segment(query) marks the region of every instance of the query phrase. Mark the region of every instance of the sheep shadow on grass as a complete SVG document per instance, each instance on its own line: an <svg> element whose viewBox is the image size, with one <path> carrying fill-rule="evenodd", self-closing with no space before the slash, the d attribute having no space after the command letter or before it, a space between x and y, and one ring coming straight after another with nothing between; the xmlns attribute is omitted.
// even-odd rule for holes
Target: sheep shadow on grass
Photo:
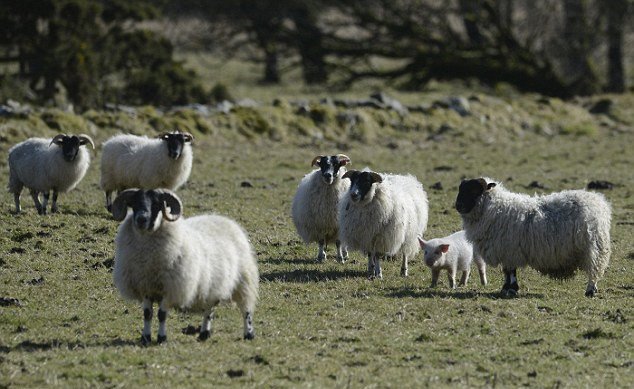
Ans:
<svg viewBox="0 0 634 389"><path fill-rule="evenodd" d="M331 281L340 279L361 278L366 277L366 272L351 269L339 270L328 269L324 270L301 270L286 271L278 271L263 273L260 276L261 281L266 282L302 283L311 283Z"/></svg>
<svg viewBox="0 0 634 389"><path fill-rule="evenodd" d="M386 297L401 298L409 297L418 298L451 298L464 300L473 299L480 297L492 299L522 299L527 298L532 299L539 298L543 298L544 294L525 292L521 292L515 297L506 297L502 295L500 291L489 291L459 290L444 290L432 288L422 289L400 288L392 288L387 290Z"/></svg>
<svg viewBox="0 0 634 389"><path fill-rule="evenodd" d="M63 341L55 339L49 341L41 342L26 340L13 346L0 346L0 353L18 352L36 352L54 349L64 349L71 350L83 349L91 347L103 347L107 348L112 347L135 346L140 345L140 341L127 340L125 339L118 338L107 341L93 343L91 342L80 342L76 341L72 342Z"/></svg>

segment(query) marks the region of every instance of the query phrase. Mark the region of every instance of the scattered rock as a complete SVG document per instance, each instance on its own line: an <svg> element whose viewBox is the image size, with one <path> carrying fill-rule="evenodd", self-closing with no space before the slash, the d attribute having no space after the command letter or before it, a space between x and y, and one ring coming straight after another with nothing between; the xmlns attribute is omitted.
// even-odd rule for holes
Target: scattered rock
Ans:
<svg viewBox="0 0 634 389"><path fill-rule="evenodd" d="M431 187L432 189L437 190L443 190L443 186L441 182L438 182L434 183Z"/></svg>
<svg viewBox="0 0 634 389"><path fill-rule="evenodd" d="M381 103L386 107L397 112L402 116L408 114L408 110L402 103L395 99L388 96L382 92L378 92L371 95L370 97L376 100Z"/></svg>
<svg viewBox="0 0 634 389"><path fill-rule="evenodd" d="M609 114L613 105L614 104L612 100L607 98L606 98L598 100L591 108L590 106L589 112L593 114Z"/></svg>
<svg viewBox="0 0 634 389"><path fill-rule="evenodd" d="M587 189L605 190L609 190L613 189L614 185L614 184L608 181L602 180L596 180L589 182L587 185Z"/></svg>
<svg viewBox="0 0 634 389"><path fill-rule="evenodd" d="M242 181L240 185L241 187L246 188L252 188L253 186L253 184L249 181Z"/></svg>
<svg viewBox="0 0 634 389"><path fill-rule="evenodd" d="M244 370L240 369L230 369L225 373L231 378L235 378L244 376L245 374Z"/></svg>
<svg viewBox="0 0 634 389"><path fill-rule="evenodd" d="M453 96L443 100L438 100L433 103L433 107L438 108L450 109L455 111L461 116L467 116L471 115L471 110L469 101L465 98L460 96Z"/></svg>
<svg viewBox="0 0 634 389"><path fill-rule="evenodd" d="M233 109L234 105L233 103L227 100L223 100L223 101L217 104L216 103L215 109L219 112L226 114L229 114L232 109Z"/></svg>
<svg viewBox="0 0 634 389"><path fill-rule="evenodd" d="M541 183L537 181L533 181L525 187L532 189L546 189L546 186Z"/></svg>
<svg viewBox="0 0 634 389"><path fill-rule="evenodd" d="M14 306L21 307L22 305L21 301L20 300L16 298L4 297L0 297L0 306Z"/></svg>

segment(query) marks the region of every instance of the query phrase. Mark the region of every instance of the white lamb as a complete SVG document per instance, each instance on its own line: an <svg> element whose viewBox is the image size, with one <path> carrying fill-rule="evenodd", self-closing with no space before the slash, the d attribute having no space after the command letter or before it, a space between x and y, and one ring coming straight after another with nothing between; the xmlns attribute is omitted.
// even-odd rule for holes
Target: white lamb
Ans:
<svg viewBox="0 0 634 389"><path fill-rule="evenodd" d="M193 138L192 134L175 131L171 133L167 132L161 134L155 139L144 136L126 135L118 135L111 138L103 144L101 163L101 188L105 191L106 201L106 207L110 212L112 203L111 196L113 191L119 191L130 188L141 188L145 189L166 188L172 190L176 190L188 180L191 171L193 156L191 145Z"/></svg>
<svg viewBox="0 0 634 389"><path fill-rule="evenodd" d="M422 185L415 177L408 175L379 174L371 171L360 171L350 170L342 177L351 179L351 185L348 193L340 203L339 214L340 240L351 249L355 249L368 254L368 274L370 278L383 278L380 260L382 256L402 255L401 276L408 276L408 259L416 254L419 246L417 238L425 232L428 218L428 200Z"/></svg>
<svg viewBox="0 0 634 389"><path fill-rule="evenodd" d="M505 275L505 283L502 289L504 295L516 295L519 289L516 273L517 268L529 266L553 278L563 279L572 277L578 269L584 270L588 277L586 296L593 296L597 291L597 283L608 266L611 252L610 232L611 208L603 195L582 190L570 190L543 196L531 196L511 192L489 178L481 178L463 181L460 185L455 207L462 217L467 239L473 243L475 252L483 257L488 265L502 265Z"/></svg>
<svg viewBox="0 0 634 389"><path fill-rule="evenodd" d="M350 186L349 181L342 178L346 171L344 166L350 163L350 158L342 154L334 156L316 156L310 164L319 168L304 176L300 183L292 203L292 218L297 231L305 243L317 242L319 246L317 261L326 261L325 247L330 243L335 242L337 250L337 261L344 262L348 255L346 248L341 246L338 236L338 222L337 217L338 203Z"/></svg>
<svg viewBox="0 0 634 389"><path fill-rule="evenodd" d="M79 147L89 144L94 148L94 144L91 138L85 134L75 135L58 134L53 139L37 138L31 138L15 145L9 151L9 177L8 190L14 194L15 212L21 213L20 198L22 190L25 185L29 190L39 214L45 214L51 190L54 192L51 207L51 213L57 212L57 200L59 192L67 192L75 188L85 175L90 165L90 155L85 148ZM44 196L41 204L39 196L40 192Z"/></svg>
<svg viewBox="0 0 634 389"><path fill-rule="evenodd" d="M461 271L462 275L458 286L465 286L469 278L471 267L471 263L475 262L478 269L482 285L487 285L486 270L486 265L480 256L473 256L473 246L466 240L465 231L459 231L446 237L433 239L425 241L420 237L418 238L421 248L424 252L424 261L427 266L431 268L432 276L431 287L436 287L441 270L447 270L449 284L450 288L455 289L455 280L457 272Z"/></svg>
<svg viewBox="0 0 634 389"><path fill-rule="evenodd" d="M175 307L204 312L199 339L206 340L210 335L214 309L220 301L234 300L241 310L244 320L244 339L253 339L255 335L253 324L253 314L258 296L258 286L259 278L256 259L246 233L237 223L225 217L216 215L203 215L185 219L181 218L182 204L179 198L169 190L142 190L131 189L121 192L113 203L112 214L116 220L124 220L118 230L115 241L116 247L113 281L123 297L142 302L144 311L144 327L141 340L144 345L151 343L151 323L154 302L159 303L158 317L159 323L157 341L162 344L167 338L165 325L168 309ZM128 208L132 208L132 213L126 216Z"/></svg>

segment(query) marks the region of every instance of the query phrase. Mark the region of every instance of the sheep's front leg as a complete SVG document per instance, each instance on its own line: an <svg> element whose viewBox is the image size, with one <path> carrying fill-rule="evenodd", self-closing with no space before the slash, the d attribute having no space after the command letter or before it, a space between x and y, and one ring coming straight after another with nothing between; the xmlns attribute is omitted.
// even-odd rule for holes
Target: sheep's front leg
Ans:
<svg viewBox="0 0 634 389"><path fill-rule="evenodd" d="M503 287L501 292L503 296L512 297L517 296L519 289L516 273L516 269L507 269L503 269L505 276L505 283Z"/></svg>
<svg viewBox="0 0 634 389"><path fill-rule="evenodd" d="M458 286L465 286L469 278L470 274L470 269L467 269L462 272L462 275L459 283Z"/></svg>
<svg viewBox="0 0 634 389"><path fill-rule="evenodd" d="M58 196L58 192L55 190L53 190L53 194L51 208L51 213L56 213L58 210L57 202Z"/></svg>
<svg viewBox="0 0 634 389"><path fill-rule="evenodd" d="M166 328L166 321L168 309L166 305L164 298L159 305L158 316L159 324L157 336L157 343L161 344L167 341Z"/></svg>
<svg viewBox="0 0 634 389"><path fill-rule="evenodd" d="M408 259L406 255L404 254L403 253L403 257L401 269L401 276L406 277L408 276Z"/></svg>
<svg viewBox="0 0 634 389"><path fill-rule="evenodd" d="M348 258L348 253L345 247L345 246L342 245L340 240L336 240L337 260L341 263L345 263L345 262Z"/></svg>
<svg viewBox="0 0 634 389"><path fill-rule="evenodd" d="M112 191L105 191L106 204L106 208L108 212L111 212L112 210Z"/></svg>
<svg viewBox="0 0 634 389"><path fill-rule="evenodd" d="M440 274L440 269L434 268L431 269L432 273L432 279L430 287L434 287L434 289L437 285Z"/></svg>
<svg viewBox="0 0 634 389"><path fill-rule="evenodd" d="M369 279L373 279L375 274L374 271L375 264L374 263L374 254L370 252L368 252L368 277Z"/></svg>
<svg viewBox="0 0 634 389"><path fill-rule="evenodd" d="M377 253L375 253L374 258L374 274L376 278L381 279L382 279L381 259L382 255L383 254Z"/></svg>
<svg viewBox="0 0 634 389"><path fill-rule="evenodd" d="M151 325L153 314L153 305L150 299L146 298L143 302L144 327L141 338L141 342L143 346L148 346L151 342Z"/></svg>
<svg viewBox="0 0 634 389"><path fill-rule="evenodd" d="M39 215L43 214L42 205L39 200L39 194L38 192L34 190L30 190L30 193L33 200L36 208L38 212Z"/></svg>
<svg viewBox="0 0 634 389"><path fill-rule="evenodd" d="M488 282L487 280L486 271L486 263L481 260L476 262L476 263L480 277L481 283L482 285L486 286Z"/></svg>
<svg viewBox="0 0 634 389"><path fill-rule="evenodd" d="M246 340L250 340L254 339L255 335L253 324L252 312L248 311L247 310L244 314L244 339Z"/></svg>
<svg viewBox="0 0 634 389"><path fill-rule="evenodd" d="M214 318L215 310L215 306L205 312L201 325L200 331L198 339L201 341L205 341L210 337L211 333L211 326Z"/></svg>
<svg viewBox="0 0 634 389"><path fill-rule="evenodd" d="M46 214L46 210L48 205L48 203L50 196L50 191L46 191L44 192L43 192L42 211L43 211L42 214Z"/></svg>
<svg viewBox="0 0 634 389"><path fill-rule="evenodd" d="M318 242L319 246L319 250L317 258L318 263L319 262L324 262L326 259L325 244L325 240L321 240Z"/></svg>
<svg viewBox="0 0 634 389"><path fill-rule="evenodd" d="M455 289L456 286L455 283L456 269L452 268L450 268L447 273L449 285L451 289Z"/></svg>

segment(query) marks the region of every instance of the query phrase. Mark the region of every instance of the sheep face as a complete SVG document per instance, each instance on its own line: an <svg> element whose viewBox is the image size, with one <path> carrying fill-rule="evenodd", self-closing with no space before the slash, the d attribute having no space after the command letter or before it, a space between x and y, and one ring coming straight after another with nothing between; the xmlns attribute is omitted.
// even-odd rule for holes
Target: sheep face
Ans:
<svg viewBox="0 0 634 389"><path fill-rule="evenodd" d="M437 266L441 266L444 261L443 260L444 255L448 252L449 248L449 244L435 244L432 242L425 242L422 238L418 237L419 243L424 253L424 261L427 266L432 267Z"/></svg>
<svg viewBox="0 0 634 389"><path fill-rule="evenodd" d="M88 136L84 135L75 136L75 135L70 136L63 134L59 134L51 141L51 145L54 144L62 148L62 155L65 161L69 162L73 162L76 158L79 151L79 147L87 144L91 144L94 149L94 144Z"/></svg>
<svg viewBox="0 0 634 389"><path fill-rule="evenodd" d="M374 197L376 189L376 185L374 185L382 182L382 178L378 173L366 171L361 172L354 170L352 170L345 173L343 178L349 178L351 182L350 188L348 193L352 202L363 205L371 202Z"/></svg>
<svg viewBox="0 0 634 389"><path fill-rule="evenodd" d="M176 133L164 133L158 136L161 140L166 142L169 157L176 160L181 156L186 143L190 143L193 139L192 135L188 133L174 132Z"/></svg>
<svg viewBox="0 0 634 389"><path fill-rule="evenodd" d="M342 154L334 156L318 156L314 158L312 162L312 166L319 167L321 171L323 182L329 185L333 184L338 174L340 168L344 166L350 162L350 158Z"/></svg>
<svg viewBox="0 0 634 389"><path fill-rule="evenodd" d="M485 179L479 178L480 179L463 180L459 187L459 192L455 204L456 210L461 214L469 214L477 204L482 195L496 186L496 183L487 183Z"/></svg>
<svg viewBox="0 0 634 389"><path fill-rule="evenodd" d="M135 227L138 231L145 232L154 232L159 229L164 218L168 221L174 221L180 217L181 213L182 205L179 198L172 192L167 190L144 190L130 189L122 192L115 200L112 207L112 211L113 215L116 220L123 220L127 213L127 208L132 208L132 219Z"/></svg>

